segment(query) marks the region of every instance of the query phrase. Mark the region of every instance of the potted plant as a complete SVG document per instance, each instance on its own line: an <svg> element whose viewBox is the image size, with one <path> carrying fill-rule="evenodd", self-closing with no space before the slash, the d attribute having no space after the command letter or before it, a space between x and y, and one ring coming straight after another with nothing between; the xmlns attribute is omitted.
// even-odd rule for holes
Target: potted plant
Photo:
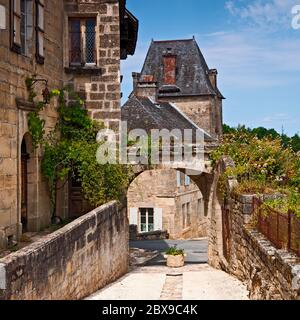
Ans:
<svg viewBox="0 0 300 320"><path fill-rule="evenodd" d="M167 266L169 267L176 268L183 267L185 262L185 258L186 254L185 254L183 249L178 249L176 245L174 246L167 249L164 256L167 260Z"/></svg>

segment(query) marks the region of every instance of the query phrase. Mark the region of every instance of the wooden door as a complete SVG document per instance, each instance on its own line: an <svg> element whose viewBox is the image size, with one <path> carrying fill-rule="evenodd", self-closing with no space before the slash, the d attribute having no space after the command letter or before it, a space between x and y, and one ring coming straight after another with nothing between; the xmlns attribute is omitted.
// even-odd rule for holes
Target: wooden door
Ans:
<svg viewBox="0 0 300 320"><path fill-rule="evenodd" d="M230 256L230 232L229 217L230 211L224 207L222 207L222 225L223 243L223 254L227 261L229 260Z"/></svg>
<svg viewBox="0 0 300 320"><path fill-rule="evenodd" d="M21 221L23 228L23 232L27 232L28 216L28 170L27 166L29 157L27 153L22 152L21 159Z"/></svg>
<svg viewBox="0 0 300 320"><path fill-rule="evenodd" d="M69 180L69 217L71 218L75 218L79 217L83 215L94 209L88 202L84 197L82 191L81 184L76 177L70 177Z"/></svg>

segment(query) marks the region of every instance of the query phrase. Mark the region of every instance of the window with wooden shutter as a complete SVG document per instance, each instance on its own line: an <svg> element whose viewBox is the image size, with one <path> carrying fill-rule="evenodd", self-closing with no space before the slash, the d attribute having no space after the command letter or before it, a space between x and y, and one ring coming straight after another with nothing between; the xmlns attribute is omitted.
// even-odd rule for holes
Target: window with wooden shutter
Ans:
<svg viewBox="0 0 300 320"><path fill-rule="evenodd" d="M11 0L11 49L17 53L21 53L21 0Z"/></svg>
<svg viewBox="0 0 300 320"><path fill-rule="evenodd" d="M38 63L43 64L44 62L44 0L36 0L36 58Z"/></svg>

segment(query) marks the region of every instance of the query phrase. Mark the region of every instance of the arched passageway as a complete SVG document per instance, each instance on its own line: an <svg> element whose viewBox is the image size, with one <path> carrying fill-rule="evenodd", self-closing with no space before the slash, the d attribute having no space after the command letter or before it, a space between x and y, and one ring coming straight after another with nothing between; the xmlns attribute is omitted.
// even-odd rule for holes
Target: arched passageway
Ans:
<svg viewBox="0 0 300 320"><path fill-rule="evenodd" d="M226 266L228 256L230 251L229 244L230 230L226 213L228 205L224 201L223 197L220 191L219 181L221 174L225 171L227 166L232 164L222 160L215 170L206 171L198 174L187 174L191 172L185 168L157 168L153 169L137 166L135 176L128 190L127 196L128 204L128 215L130 224L137 225L137 232L141 232L143 227L142 224L146 223L145 232L149 230L149 217L151 222L156 213L159 218L159 226L164 225L170 225L169 230L171 230L171 238L176 239L184 239L183 234L173 232L172 225L168 219L164 220L161 209L162 205L153 206L153 199L146 194L148 189L150 194L156 193L152 191L157 189L159 203L163 203L165 199L167 203L172 201L167 196L164 200L164 191L169 189L168 179L164 179L162 174L159 179L154 175L155 170L159 170L167 176L169 171L180 172L184 174L187 172L185 176L196 188L201 199L201 215L202 219L191 221L193 231L186 238L200 237L203 236L207 237L208 243L208 260L211 265L218 268ZM201 220L204 221L205 230L201 229ZM184 220L183 214L181 214L179 219ZM153 221L154 229L158 222ZM143 221L141 221L141 213L143 216ZM183 213L184 208L182 207L183 210L178 210ZM197 236L195 229L199 232ZM178 182L174 182L178 187Z"/></svg>

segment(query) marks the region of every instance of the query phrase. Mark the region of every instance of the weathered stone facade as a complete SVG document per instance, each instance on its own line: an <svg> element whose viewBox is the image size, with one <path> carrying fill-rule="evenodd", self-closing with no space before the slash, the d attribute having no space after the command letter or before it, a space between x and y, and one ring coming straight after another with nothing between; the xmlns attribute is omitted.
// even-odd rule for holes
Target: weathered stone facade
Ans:
<svg viewBox="0 0 300 320"><path fill-rule="evenodd" d="M130 24L132 30L137 27L137 20L127 11L123 0L64 0L44 1L44 5L39 7L36 1L29 0L24 2L28 16L26 28L26 38L20 45L27 47L23 51L15 45L13 24L10 24L14 16L12 3L21 4L18 0L0 0L5 16L5 25L1 26L0 33L0 193L0 248L19 238L25 225L21 223L22 212L26 209L26 230L37 231L49 224L51 218L48 186L41 173L40 167L42 150L33 150L27 122L28 113L36 109L35 103L28 103L28 93L24 81L34 75L39 79L46 80L35 84L35 89L38 94L37 99L42 99L41 93L47 80L49 90L68 86L86 100L86 106L92 118L103 122L111 128L117 129L120 119L120 60L135 51L136 33L128 40L123 30ZM71 19L95 19L95 24L94 63L82 63L75 65L70 63L71 27ZM57 215L64 218L70 214L69 187L67 183L65 187L58 195L57 204ZM53 101L40 113L45 122L46 133L55 126L57 118L57 102ZM38 47L37 18L37 10L43 7L43 37L42 48ZM87 26L81 26L80 33L82 35ZM82 47L80 53L84 54L86 47ZM43 58L37 54L37 50L43 53ZM24 153L27 157L22 161ZM86 46L87 35L84 42ZM26 184L26 196L24 189Z"/></svg>
<svg viewBox="0 0 300 320"><path fill-rule="evenodd" d="M156 214L162 215L162 224L160 227L162 231L167 231L171 239L194 238L207 236L207 218L204 214L204 207L202 194L196 185L188 179L188 185L183 177L183 181L178 181L179 171L165 169L167 170L154 170L146 171L139 175L131 184L127 193L129 219L133 223L135 218L130 215L138 215L138 226L140 225L139 208L154 208L154 219L157 219ZM140 233L140 226L138 230Z"/></svg>
<svg viewBox="0 0 300 320"><path fill-rule="evenodd" d="M120 209L114 201L94 210L61 229L41 240L23 249L0 260L0 299L13 300L74 300L82 299L127 273L129 264L128 231L128 220L126 214L126 209Z"/></svg>

